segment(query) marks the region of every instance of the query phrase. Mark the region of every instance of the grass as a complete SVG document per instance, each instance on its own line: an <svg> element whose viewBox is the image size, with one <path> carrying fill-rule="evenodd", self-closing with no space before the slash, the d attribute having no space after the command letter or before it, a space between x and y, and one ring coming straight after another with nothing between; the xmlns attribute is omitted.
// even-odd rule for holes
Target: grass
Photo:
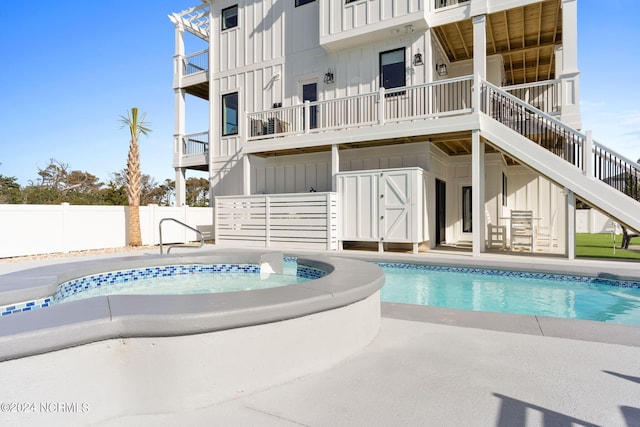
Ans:
<svg viewBox="0 0 640 427"><path fill-rule="evenodd" d="M621 234L615 237L615 242L616 248L614 254L613 246L614 242L612 238L611 234L590 234L578 233L576 236L576 257L601 258L607 258L625 260L640 260L640 252L630 250L620 249L622 238ZM640 245L640 237L631 239L631 245Z"/></svg>

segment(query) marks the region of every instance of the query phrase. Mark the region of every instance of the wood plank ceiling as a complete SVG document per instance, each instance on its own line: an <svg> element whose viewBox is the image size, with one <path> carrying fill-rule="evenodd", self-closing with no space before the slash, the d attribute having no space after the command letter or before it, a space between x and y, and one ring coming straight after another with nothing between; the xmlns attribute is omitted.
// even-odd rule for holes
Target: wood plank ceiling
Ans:
<svg viewBox="0 0 640 427"><path fill-rule="evenodd" d="M521 7L487 15L487 55L502 54L506 80L505 84L516 84L555 79L555 46L562 43L562 29L561 0L547 0ZM450 62L472 59L473 54L473 30L472 19L433 28Z"/></svg>

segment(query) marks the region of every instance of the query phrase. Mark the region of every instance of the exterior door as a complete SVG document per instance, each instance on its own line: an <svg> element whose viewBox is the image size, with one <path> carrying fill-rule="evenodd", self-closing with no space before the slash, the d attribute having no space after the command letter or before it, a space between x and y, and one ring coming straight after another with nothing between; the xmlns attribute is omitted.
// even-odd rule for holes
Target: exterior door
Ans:
<svg viewBox="0 0 640 427"><path fill-rule="evenodd" d="M435 235L435 244L439 245L446 242L446 184L443 180L436 179L436 209L435 228L436 226Z"/></svg>
<svg viewBox="0 0 640 427"><path fill-rule="evenodd" d="M317 83L302 84L302 96L303 102L307 101L311 102L315 102L318 100L317 91ZM312 130L318 127L318 109L317 105L311 105L310 108L310 112L309 125ZM304 117L303 122L304 124Z"/></svg>
<svg viewBox="0 0 640 427"><path fill-rule="evenodd" d="M411 175L404 171L392 172L386 171L380 174L380 179L379 183L380 189L379 201L380 223L380 235L382 241L410 242L412 228L411 219L411 204L412 186Z"/></svg>

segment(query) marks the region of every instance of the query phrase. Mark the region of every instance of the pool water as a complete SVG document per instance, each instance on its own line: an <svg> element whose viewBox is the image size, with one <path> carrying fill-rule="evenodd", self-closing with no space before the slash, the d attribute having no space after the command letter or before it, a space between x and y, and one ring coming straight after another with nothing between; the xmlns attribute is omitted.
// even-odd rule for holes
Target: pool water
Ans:
<svg viewBox="0 0 640 427"><path fill-rule="evenodd" d="M313 278L303 275L297 275L297 263L285 263L283 274L265 273L260 271L260 267L256 265L214 265L206 266L196 265L159 267L104 273L70 281L60 285L57 292L53 295L52 304L67 302L98 296L111 295L180 295L246 291L286 286L311 280Z"/></svg>
<svg viewBox="0 0 640 427"><path fill-rule="evenodd" d="M548 316L640 325L640 283L548 274L520 273L491 270L467 269L391 263L377 263L385 271L386 281L381 291L381 301L483 311Z"/></svg>

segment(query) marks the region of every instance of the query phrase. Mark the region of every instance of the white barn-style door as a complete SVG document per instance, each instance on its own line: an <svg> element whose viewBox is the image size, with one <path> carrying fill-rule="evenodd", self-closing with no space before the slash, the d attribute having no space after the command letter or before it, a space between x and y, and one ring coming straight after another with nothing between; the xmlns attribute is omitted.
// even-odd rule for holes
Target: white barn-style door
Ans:
<svg viewBox="0 0 640 427"><path fill-rule="evenodd" d="M380 193L379 200L380 226L379 228L381 241L404 242L411 242L412 201L410 196L413 194L412 181L409 174L404 171L386 171L380 173Z"/></svg>

